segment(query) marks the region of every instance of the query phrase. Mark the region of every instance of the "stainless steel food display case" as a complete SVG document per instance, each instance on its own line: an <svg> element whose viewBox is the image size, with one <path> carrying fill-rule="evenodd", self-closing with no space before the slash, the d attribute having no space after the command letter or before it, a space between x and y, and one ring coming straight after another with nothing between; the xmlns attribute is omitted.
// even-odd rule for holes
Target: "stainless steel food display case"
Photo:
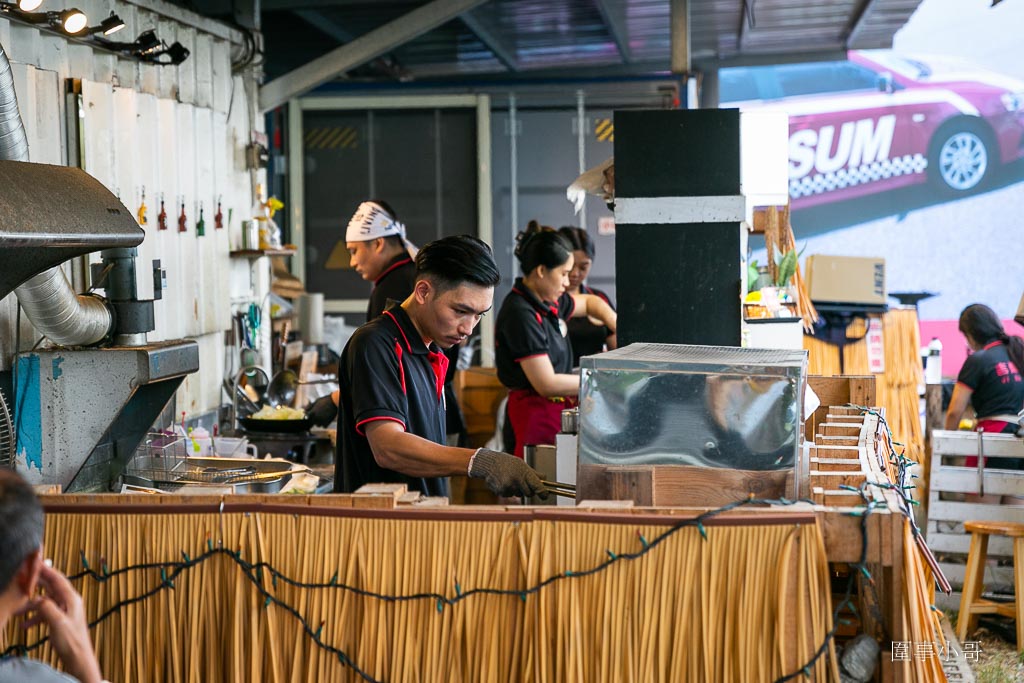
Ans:
<svg viewBox="0 0 1024 683"><path fill-rule="evenodd" d="M655 469L679 501L671 504L686 503L688 488L701 489L717 485L725 498L775 495L795 496L798 485L797 461L807 360L805 351L636 343L617 350L582 359L578 445L578 481L579 499L620 498L615 479L624 472Z"/></svg>

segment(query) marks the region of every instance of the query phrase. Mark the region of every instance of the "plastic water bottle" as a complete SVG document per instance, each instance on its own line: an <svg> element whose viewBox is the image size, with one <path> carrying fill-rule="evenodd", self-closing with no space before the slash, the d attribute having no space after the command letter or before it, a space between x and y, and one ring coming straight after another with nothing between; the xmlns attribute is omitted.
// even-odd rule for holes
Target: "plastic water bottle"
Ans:
<svg viewBox="0 0 1024 683"><path fill-rule="evenodd" d="M925 380L926 384L941 384L942 378L942 363L941 359L942 343L937 337L933 337L931 341L928 345L928 355L926 360L925 373Z"/></svg>

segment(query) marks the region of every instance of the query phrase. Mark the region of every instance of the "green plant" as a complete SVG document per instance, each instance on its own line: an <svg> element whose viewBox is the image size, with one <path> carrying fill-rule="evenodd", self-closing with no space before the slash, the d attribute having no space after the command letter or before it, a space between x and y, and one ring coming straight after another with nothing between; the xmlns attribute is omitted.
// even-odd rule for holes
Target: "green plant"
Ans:
<svg viewBox="0 0 1024 683"><path fill-rule="evenodd" d="M786 287L796 271L798 259L806 248L806 246L798 252L794 248L778 256L776 260L776 279L774 285L777 287Z"/></svg>
<svg viewBox="0 0 1024 683"><path fill-rule="evenodd" d="M747 293L757 291L760 289L758 282L760 276L757 260L753 260L748 265L747 281L748 287Z"/></svg>

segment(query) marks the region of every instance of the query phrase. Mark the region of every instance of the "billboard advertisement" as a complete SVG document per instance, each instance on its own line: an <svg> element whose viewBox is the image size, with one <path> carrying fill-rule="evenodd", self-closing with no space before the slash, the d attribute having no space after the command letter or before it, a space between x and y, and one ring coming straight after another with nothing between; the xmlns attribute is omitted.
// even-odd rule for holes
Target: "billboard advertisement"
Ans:
<svg viewBox="0 0 1024 683"><path fill-rule="evenodd" d="M793 229L799 246L807 254L884 257L889 292L931 293L919 303L923 342L938 335L948 350L943 374L955 376L966 351L955 321L964 307L975 302L987 304L1006 320L1010 334L1024 334L1012 320L1024 288L1024 64L1019 59L1019 26L1024 25L1024 7L1019 3L966 3L953 0L926 0L895 38L893 49L850 51L843 60L722 69L719 76L720 106L785 111L789 116L789 183Z"/></svg>

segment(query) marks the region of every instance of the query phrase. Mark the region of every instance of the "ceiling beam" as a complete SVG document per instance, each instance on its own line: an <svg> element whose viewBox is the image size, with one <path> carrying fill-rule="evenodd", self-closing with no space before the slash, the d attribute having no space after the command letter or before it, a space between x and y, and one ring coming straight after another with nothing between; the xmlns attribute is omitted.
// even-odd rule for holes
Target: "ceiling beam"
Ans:
<svg viewBox="0 0 1024 683"><path fill-rule="evenodd" d="M297 9L292 12L294 14L320 31L342 44L348 43L355 39L354 35L340 26L338 23L321 11L316 9Z"/></svg>
<svg viewBox="0 0 1024 683"><path fill-rule="evenodd" d="M495 84L510 84L518 87L547 82L555 82L559 85L573 85L587 80L612 79L616 77L629 77L670 78L667 60L652 61L635 61L629 64L616 63L603 65L563 66L524 70L514 73L504 72L484 72L468 76L456 70L433 66L414 72L411 80L393 86L409 89L439 87L489 87ZM346 84L345 88L360 88L360 82Z"/></svg>
<svg viewBox="0 0 1024 683"><path fill-rule="evenodd" d="M261 30L261 9L260 0L233 0L233 15L235 23L246 29L257 31Z"/></svg>
<svg viewBox="0 0 1024 683"><path fill-rule="evenodd" d="M749 24L754 20L747 0L742 0L740 10L740 19L737 34L736 49L739 54L744 51Z"/></svg>
<svg viewBox="0 0 1024 683"><path fill-rule="evenodd" d="M670 0L670 34L671 38L670 63L672 73L679 75L688 75L691 70L690 0Z"/></svg>
<svg viewBox="0 0 1024 683"><path fill-rule="evenodd" d="M597 8L608 31L616 45L623 62L628 64L633 61L632 52L630 48L628 30L625 13L627 5L609 0L594 0Z"/></svg>
<svg viewBox="0 0 1024 683"><path fill-rule="evenodd" d="M487 0L433 0L400 17L351 41L308 63L263 85L259 92L259 106L261 111L271 110L354 68L388 52L449 21Z"/></svg>
<svg viewBox="0 0 1024 683"><path fill-rule="evenodd" d="M334 19L321 10L313 9L299 9L292 12L297 16L339 43L344 44L351 42L356 36L344 28ZM390 61L382 58L375 58L368 63L387 78L401 79L405 74L399 67Z"/></svg>
<svg viewBox="0 0 1024 683"><path fill-rule="evenodd" d="M276 11L285 10L290 11L298 9L318 9L343 8L355 5L366 5L371 4L376 6L397 5L406 5L410 4L409 0L262 0L263 11Z"/></svg>
<svg viewBox="0 0 1024 683"><path fill-rule="evenodd" d="M846 42L847 49L852 49L856 47L862 33L865 29L867 24L867 20L873 12L877 0L862 0L859 10L855 18L847 35Z"/></svg>
<svg viewBox="0 0 1024 683"><path fill-rule="evenodd" d="M514 73L519 69L515 46L506 39L488 27L486 20L475 10L469 10L460 15L460 19L467 27L484 45L507 70Z"/></svg>

